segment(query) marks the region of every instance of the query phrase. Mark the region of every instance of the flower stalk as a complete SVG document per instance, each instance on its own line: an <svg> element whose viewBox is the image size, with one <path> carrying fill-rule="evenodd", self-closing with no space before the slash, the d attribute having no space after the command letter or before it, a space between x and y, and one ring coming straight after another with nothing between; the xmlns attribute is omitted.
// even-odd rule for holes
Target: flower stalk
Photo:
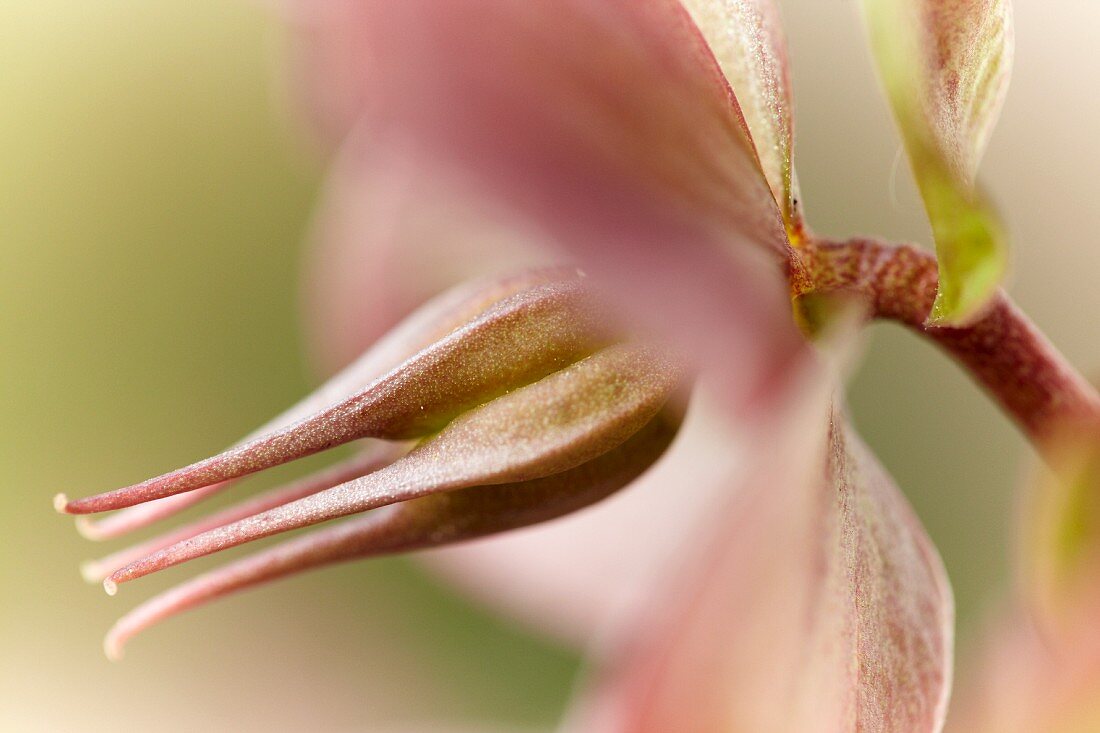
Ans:
<svg viewBox="0 0 1100 733"><path fill-rule="evenodd" d="M1100 425L1100 394L1014 304L1004 292L998 292L985 310L967 325L957 327L933 325L929 320L938 287L938 270L935 255L912 245L896 245L869 238L857 238L841 242L817 240L812 249L814 287L811 294L855 296L867 307L871 318L897 322L937 344L965 369L1017 423L1036 447L1049 459L1053 444L1070 429Z"/></svg>

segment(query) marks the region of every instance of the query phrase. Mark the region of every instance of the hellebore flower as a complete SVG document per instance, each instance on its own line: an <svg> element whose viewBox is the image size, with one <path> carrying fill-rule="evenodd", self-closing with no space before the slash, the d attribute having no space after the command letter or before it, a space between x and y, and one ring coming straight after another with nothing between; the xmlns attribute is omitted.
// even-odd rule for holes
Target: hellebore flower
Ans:
<svg viewBox="0 0 1100 733"><path fill-rule="evenodd" d="M939 558L905 499L848 424L838 395L854 327L868 316L899 321L941 346L977 378L1032 437L1044 444L1073 417L1100 414L1100 399L998 290L1004 262L1002 228L974 183L975 171L1006 86L1012 34L1010 4L996 0L864 0L874 46L934 228L940 261L917 249L862 239L835 243L816 236L804 221L793 163L793 119L787 55L776 9L770 0L337 0L286 9L302 31L299 82L310 113L337 156L318 231L320 246L311 292L322 359L343 364L381 336L362 356L303 402L218 456L121 490L57 504L66 513L121 512L80 526L89 537L111 537L160 519L246 475L353 440L369 439L360 457L84 567L113 593L120 583L248 541L357 514L195 578L149 601L119 622L106 639L109 654L151 623L227 593L325 563L449 544L553 519L618 494L579 519L435 558L485 593L502 590L529 618L565 615L558 604L531 603L530 592L566 596L575 608L557 630L588 641L603 626L593 683L565 725L579 731L937 731L943 728L952 677L953 598ZM437 297L391 331L393 321L429 293L473 275L487 276ZM607 557L617 557L622 571L586 584ZM570 264L501 275L533 260ZM696 384L685 415L684 383Z"/></svg>

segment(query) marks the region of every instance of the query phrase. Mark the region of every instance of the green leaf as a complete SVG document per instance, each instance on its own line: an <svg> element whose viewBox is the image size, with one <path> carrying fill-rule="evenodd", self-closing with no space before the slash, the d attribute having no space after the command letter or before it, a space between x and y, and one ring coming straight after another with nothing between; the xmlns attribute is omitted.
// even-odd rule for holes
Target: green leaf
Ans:
<svg viewBox="0 0 1100 733"><path fill-rule="evenodd" d="M960 325L976 317L998 288L1008 267L1006 236L997 215L975 183L977 167L1003 103L1011 66L1013 39L1011 0L863 0L875 57L932 225L940 267L940 289L929 321L943 325Z"/></svg>

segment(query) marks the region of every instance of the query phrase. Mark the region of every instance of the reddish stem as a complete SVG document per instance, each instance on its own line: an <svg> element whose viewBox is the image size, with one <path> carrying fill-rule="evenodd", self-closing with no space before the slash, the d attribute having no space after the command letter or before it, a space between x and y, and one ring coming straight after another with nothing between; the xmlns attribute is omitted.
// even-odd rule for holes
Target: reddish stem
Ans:
<svg viewBox="0 0 1100 733"><path fill-rule="evenodd" d="M938 278L936 260L931 253L909 245L895 245L869 239L854 239L843 242L816 241L813 251L814 291L819 292L851 292L869 302L873 317L894 320L931 339L963 365L1023 429L1042 451L1056 433L1079 426L1100 424L1100 394L1067 361L1023 313L1002 293L998 294L982 316L967 327L930 326L926 323L936 292Z"/></svg>

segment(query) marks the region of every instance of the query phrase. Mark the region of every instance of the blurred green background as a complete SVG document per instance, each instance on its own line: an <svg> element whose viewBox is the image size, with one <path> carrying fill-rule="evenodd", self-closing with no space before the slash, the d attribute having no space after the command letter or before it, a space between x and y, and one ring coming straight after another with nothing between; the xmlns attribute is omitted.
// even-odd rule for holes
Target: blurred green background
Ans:
<svg viewBox="0 0 1100 733"><path fill-rule="evenodd" d="M77 562L98 552L49 508L56 490L78 495L122 485L218 449L283 407L310 386L298 325L302 244L321 177L321 163L299 137L280 79L284 40L279 21L259 6L233 0L182 2L5 0L0 9L0 513L0 731L382 730L397 722L434 719L544 726L555 718L570 689L576 656L476 610L402 560L376 561L319 572L182 617L139 641L125 663L112 665L101 656L99 638L121 610L174 580L153 578L111 600L78 579ZM1100 19L1100 9L1087 0L1019 7L1019 53L1010 100L982 172L1017 238L1013 293L1075 364L1099 369L1100 248L1081 234L1096 230L1100 146L1092 145L1100 101L1083 90L1100 72L1089 31ZM911 498L944 556L958 596L962 662L975 627L1006 587L1014 492L1029 453L1012 428L962 375L929 347L891 327L876 327L851 393L857 424ZM783 3L792 49L798 104L798 164L810 219L820 231L838 236L861 231L928 242L928 232L867 58L854 1L788 0Z"/></svg>

